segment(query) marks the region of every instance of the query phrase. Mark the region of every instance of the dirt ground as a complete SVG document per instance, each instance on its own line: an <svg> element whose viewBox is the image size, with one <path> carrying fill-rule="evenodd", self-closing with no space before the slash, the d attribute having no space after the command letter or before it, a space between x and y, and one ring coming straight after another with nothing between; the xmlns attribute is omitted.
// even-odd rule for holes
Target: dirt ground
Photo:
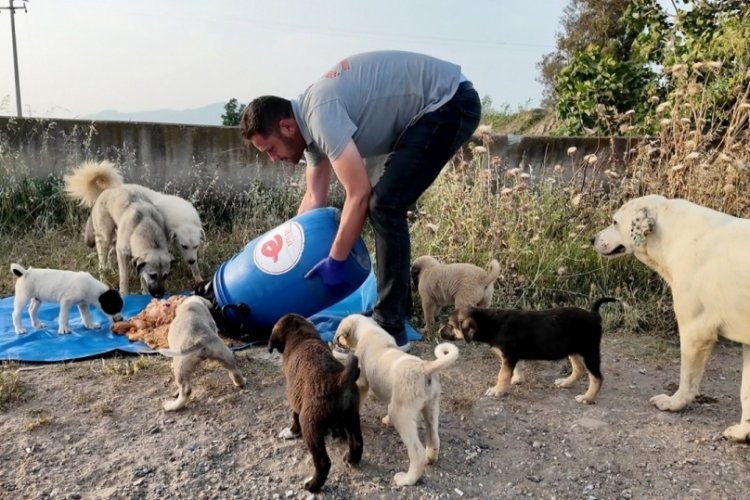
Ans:
<svg viewBox="0 0 750 500"><path fill-rule="evenodd" d="M586 386L559 390L552 382L569 368L565 362L535 362L526 364L526 381L501 399L482 396L493 383L500 363L486 346L460 344L459 362L442 373L441 456L415 487L397 488L391 477L408 466L406 451L394 429L382 426L385 404L368 398L361 415L365 446L362 464L352 469L343 463L344 442L327 442L333 465L322 494L312 496L301 487L314 468L301 440L284 441L275 436L290 421L278 355L256 346L236 353L250 382L244 391L233 388L225 372L210 364L200 372L191 404L181 412L168 414L161 410L161 401L175 393L169 360L158 355L104 358L48 366L5 364L3 370L17 372L25 393L23 400L11 401L0 414L0 498L216 499L233 498L531 498L564 499L670 498L743 498L750 489L749 448L721 440L720 431L740 418L741 351L736 344L720 343L711 358L698 401L680 414L662 413L648 403L649 396L675 389L679 370L678 347L661 339L606 331L602 349L605 383L596 405L580 405L573 398ZM414 353L432 360L433 345L419 341Z"/></svg>

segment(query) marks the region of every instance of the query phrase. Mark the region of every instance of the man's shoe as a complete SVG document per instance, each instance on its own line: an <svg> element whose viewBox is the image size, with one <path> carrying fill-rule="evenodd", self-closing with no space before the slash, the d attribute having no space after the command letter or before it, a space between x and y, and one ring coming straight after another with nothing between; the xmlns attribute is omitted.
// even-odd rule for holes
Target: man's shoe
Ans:
<svg viewBox="0 0 750 500"><path fill-rule="evenodd" d="M407 334L405 329L393 336L396 341L398 348L403 352L409 352L411 348L411 343L409 342Z"/></svg>

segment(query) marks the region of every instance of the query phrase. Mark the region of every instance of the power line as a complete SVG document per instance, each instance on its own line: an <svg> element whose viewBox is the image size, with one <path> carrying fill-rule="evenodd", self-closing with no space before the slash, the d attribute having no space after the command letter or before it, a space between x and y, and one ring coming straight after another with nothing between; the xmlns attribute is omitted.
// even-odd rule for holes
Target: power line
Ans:
<svg viewBox="0 0 750 500"><path fill-rule="evenodd" d="M10 14L12 41L13 58L14 62L15 86L16 96L17 116L22 118L22 108L21 103L20 88L17 50L15 28L15 11L23 9L24 12L27 12L26 7L26 2L29 0L21 0L23 3L23 7L14 7L14 0L9 0L9 7L0 7L0 10L9 10Z"/></svg>

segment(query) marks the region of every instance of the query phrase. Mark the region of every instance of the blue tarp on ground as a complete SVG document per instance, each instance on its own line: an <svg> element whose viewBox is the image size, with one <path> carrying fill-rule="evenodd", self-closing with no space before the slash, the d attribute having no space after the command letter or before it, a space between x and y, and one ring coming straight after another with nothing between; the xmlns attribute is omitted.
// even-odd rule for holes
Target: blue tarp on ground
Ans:
<svg viewBox="0 0 750 500"><path fill-rule="evenodd" d="M39 309L38 315L40 320L48 326L43 330L35 330L31 326L27 308L22 315L22 322L27 331L24 335L15 335L12 321L13 297L0 298L0 360L8 360L30 362L57 362L95 357L119 351L127 353L155 353L143 342L132 342L126 336L115 334L110 331L111 322L98 308L90 307L92 320L101 323L101 329L89 330L83 327L77 307L71 308L69 322L72 332L66 335L58 335L57 330L59 309L58 304L43 303ZM377 296L375 276L371 272L363 285L350 296L309 318L313 322L325 341L330 342L341 319L348 315L372 309ZM145 308L151 299L149 295L129 295L124 298L123 316L127 319L136 315ZM421 335L407 323L407 330L410 340L418 340Z"/></svg>

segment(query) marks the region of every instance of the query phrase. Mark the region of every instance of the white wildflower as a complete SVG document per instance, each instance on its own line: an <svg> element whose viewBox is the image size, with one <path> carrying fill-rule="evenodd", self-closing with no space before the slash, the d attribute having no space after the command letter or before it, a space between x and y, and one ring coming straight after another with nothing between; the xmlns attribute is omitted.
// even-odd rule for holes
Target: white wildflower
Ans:
<svg viewBox="0 0 750 500"><path fill-rule="evenodd" d="M434 234L436 234L438 230L438 226L436 224L432 223L427 223L425 226L428 230Z"/></svg>
<svg viewBox="0 0 750 500"><path fill-rule="evenodd" d="M563 169L562 165L558 164L556 164L553 168L554 173L558 173L558 174L562 172L563 170Z"/></svg>
<svg viewBox="0 0 750 500"><path fill-rule="evenodd" d="M513 189L506 187L500 191L501 196L502 195L508 195L512 193L513 191Z"/></svg>
<svg viewBox="0 0 750 500"><path fill-rule="evenodd" d="M658 113L662 113L668 111L671 106L672 105L668 102L661 102L656 108L656 112Z"/></svg>
<svg viewBox="0 0 750 500"><path fill-rule="evenodd" d="M572 146L567 149L567 154L570 156L574 155L576 153L577 149L575 146Z"/></svg>
<svg viewBox="0 0 750 500"><path fill-rule="evenodd" d="M473 154L475 155L479 155L487 153L487 148L483 146L475 146L473 149Z"/></svg>
<svg viewBox="0 0 750 500"><path fill-rule="evenodd" d="M699 159L701 156L701 154L699 152L693 151L686 156L686 159L691 161Z"/></svg>
<svg viewBox="0 0 750 500"><path fill-rule="evenodd" d="M722 62L720 61L710 61L705 64L711 69L717 71L721 69L722 67Z"/></svg>

